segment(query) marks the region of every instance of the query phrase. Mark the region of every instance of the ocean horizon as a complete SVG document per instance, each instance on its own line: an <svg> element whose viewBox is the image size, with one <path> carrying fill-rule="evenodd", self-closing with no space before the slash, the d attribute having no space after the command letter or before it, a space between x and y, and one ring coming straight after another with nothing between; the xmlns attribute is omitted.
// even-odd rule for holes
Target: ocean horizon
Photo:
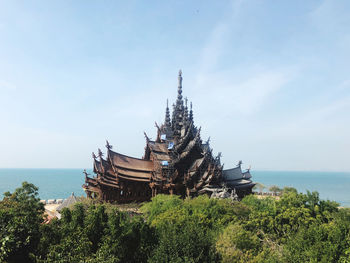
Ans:
<svg viewBox="0 0 350 263"><path fill-rule="evenodd" d="M350 207L350 195L349 191L350 185L350 172L331 172L309 171L258 171L251 170L252 178L254 182L259 182L266 186L265 192L269 186L276 185L280 187L290 186L295 188L300 192L306 193L306 191L317 191L322 199L334 201L338 202L341 206ZM73 193L77 196L85 195L82 187L85 177L83 173L83 169L71 169L31 168L0 168L0 191L1 195L8 191L13 192L16 188L20 187L24 180L39 187L39 195L40 199L55 199L66 198ZM92 169L87 169L88 173L92 174Z"/></svg>

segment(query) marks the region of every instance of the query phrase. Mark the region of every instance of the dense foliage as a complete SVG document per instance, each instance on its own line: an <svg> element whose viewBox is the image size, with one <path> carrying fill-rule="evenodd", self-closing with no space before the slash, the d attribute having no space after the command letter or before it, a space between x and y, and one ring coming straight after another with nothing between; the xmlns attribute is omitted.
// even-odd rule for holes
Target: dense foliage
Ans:
<svg viewBox="0 0 350 263"><path fill-rule="evenodd" d="M39 202L37 190L39 189L34 186L35 185L24 182L21 188L16 189L14 193L5 192L3 200L0 203L0 258L1 262L26 262L30 260L29 257L30 253L37 248L41 236L39 228L43 220L44 205Z"/></svg>
<svg viewBox="0 0 350 263"><path fill-rule="evenodd" d="M291 188L278 189L283 193L278 197L268 197L260 199L252 195L245 198L240 202L225 200L211 199L205 196L183 200L176 196L159 195L141 207L142 215L133 215L120 211L115 205L87 202L79 203L70 209L63 209L61 220L55 219L48 224L43 223L43 207L37 197L37 189L33 184L25 183L13 193L6 193L0 204L0 262L350 262L350 209L338 209L338 203L321 200L317 192L302 194Z"/></svg>

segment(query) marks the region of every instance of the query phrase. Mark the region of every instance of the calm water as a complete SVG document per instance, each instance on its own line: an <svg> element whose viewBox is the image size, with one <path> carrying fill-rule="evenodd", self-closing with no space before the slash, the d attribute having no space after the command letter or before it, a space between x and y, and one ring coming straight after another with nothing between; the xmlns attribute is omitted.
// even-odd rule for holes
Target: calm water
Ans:
<svg viewBox="0 0 350 263"><path fill-rule="evenodd" d="M306 192L306 190L314 191L318 191L322 199L328 199L336 201L343 206L350 207L350 173L342 172L302 172L270 171L251 171L254 181L259 182L267 186L276 185L281 187L286 186L290 186L294 187L299 191ZM50 199L65 198L73 192L78 196L85 195L81 187L84 181L83 169L0 169L0 193L11 191L20 186L23 181L27 181L34 184L39 187L39 194L41 199Z"/></svg>
<svg viewBox="0 0 350 263"><path fill-rule="evenodd" d="M0 169L0 194L8 191L12 192L18 187L20 187L22 182L25 181L32 183L38 187L39 187L39 195L41 199L50 199L67 198L73 191L76 196L80 196L84 194L82 187L85 177L83 173L83 169Z"/></svg>

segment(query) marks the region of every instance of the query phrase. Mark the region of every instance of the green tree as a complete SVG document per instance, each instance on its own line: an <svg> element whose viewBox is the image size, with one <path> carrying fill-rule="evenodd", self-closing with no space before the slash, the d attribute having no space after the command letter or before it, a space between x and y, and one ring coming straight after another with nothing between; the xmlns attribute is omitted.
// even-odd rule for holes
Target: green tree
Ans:
<svg viewBox="0 0 350 263"><path fill-rule="evenodd" d="M143 211L147 217L150 222L151 222L159 215L164 212L168 210L177 208L183 204L183 200L180 199L180 196L174 195L165 195L161 194L154 197L153 196L152 201L145 204L141 207L141 211Z"/></svg>
<svg viewBox="0 0 350 263"><path fill-rule="evenodd" d="M105 228L107 216L104 212L104 207L100 205L96 207L95 205L87 206L81 203L77 203L71 209L65 208L61 211L61 220L55 224L55 228L54 232L58 233L57 237L46 250L46 256L44 251L40 251L37 256L37 261L42 262L86 262L94 259L94 253L97 249ZM39 248L43 247L44 243L51 238L50 233L42 232L42 235Z"/></svg>
<svg viewBox="0 0 350 263"><path fill-rule="evenodd" d="M273 186L269 187L269 191L271 191L274 195L278 195L276 194L282 191L282 189L281 188L275 185L271 185Z"/></svg>
<svg viewBox="0 0 350 263"><path fill-rule="evenodd" d="M284 187L282 190L282 193L287 193L292 192L296 194L297 194L297 190L293 187L286 186L288 187Z"/></svg>
<svg viewBox="0 0 350 263"><path fill-rule="evenodd" d="M243 198L242 202L249 207L250 211L249 215L249 219L242 222L246 229L257 232L263 233L274 234L275 232L275 218L277 213L276 206L276 199L269 197L264 198L260 199L253 195L250 195ZM263 238L262 234L260 238Z"/></svg>
<svg viewBox="0 0 350 263"><path fill-rule="evenodd" d="M235 223L228 226L218 238L218 240L216 243L216 248L222 258L222 262L247 262L253 260L254 257L258 255L260 248L260 243L259 239L256 235L249 231L245 230L242 226L237 223Z"/></svg>
<svg viewBox="0 0 350 263"><path fill-rule="evenodd" d="M159 236L159 243L155 250L153 255L150 259L150 262L217 262L217 257L215 252L214 239L213 234L208 227L203 227L200 222L201 219L197 217L192 217L188 216L182 217L181 212L178 216L176 211L173 215L175 218L170 221L158 221L159 225L157 227L157 232Z"/></svg>
<svg viewBox="0 0 350 263"><path fill-rule="evenodd" d="M345 229L340 225L335 223L321 224L316 223L305 228L301 228L295 235L288 239L284 248L285 252L284 261L289 262L322 262L326 263L331 262L338 262L342 255L346 255L346 250L348 247L348 242L347 237L350 229Z"/></svg>
<svg viewBox="0 0 350 263"><path fill-rule="evenodd" d="M211 199L206 196L201 196L191 199L180 200L178 197L172 197L160 195L152 199L152 203L161 204L157 206L153 204L147 204L143 207L143 211L145 212L150 224L155 227L159 238L159 244L150 260L152 262L217 262L217 255L215 249L215 239L217 234L224 228L233 221L239 221L248 219L249 210L243 203L226 200Z"/></svg>
<svg viewBox="0 0 350 263"><path fill-rule="evenodd" d="M35 254L37 261L42 262L39 260L45 260L47 256L50 251L50 247L51 247L57 244L61 241L62 236L64 235L61 230L60 227L60 221L56 219L52 219L49 224L42 224L40 227L40 231L41 237L36 251Z"/></svg>
<svg viewBox="0 0 350 263"><path fill-rule="evenodd" d="M6 192L2 201L0 201L0 260L10 262L31 262L30 255L36 250L40 237L40 225L43 221L44 206L43 205L38 197L38 188L32 184L23 181L22 187L18 188L12 193Z"/></svg>
<svg viewBox="0 0 350 263"><path fill-rule="evenodd" d="M263 190L267 187L261 183L257 182L254 187L253 189L259 189L259 193L262 194Z"/></svg>
<svg viewBox="0 0 350 263"><path fill-rule="evenodd" d="M143 218L138 216L131 218L125 214L117 210L113 210L108 217L108 228L105 233L100 249L96 252L96 262L136 262L146 262L157 245L157 237L154 228L150 227L144 220Z"/></svg>
<svg viewBox="0 0 350 263"><path fill-rule="evenodd" d="M97 252L98 246L105 232L107 225L108 217L106 213L105 212L105 207L102 205L93 205L88 208L86 219L85 217L84 230L89 240L92 244L92 250L95 254L96 250Z"/></svg>

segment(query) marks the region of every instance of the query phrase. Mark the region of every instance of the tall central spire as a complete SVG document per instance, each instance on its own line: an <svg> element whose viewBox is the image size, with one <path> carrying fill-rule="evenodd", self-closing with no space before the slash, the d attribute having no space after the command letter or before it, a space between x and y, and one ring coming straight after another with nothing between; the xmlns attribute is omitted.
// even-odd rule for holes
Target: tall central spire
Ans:
<svg viewBox="0 0 350 263"><path fill-rule="evenodd" d="M178 112L179 113L183 111L183 107L182 86L182 72L183 71L179 70L178 79L178 94L176 104L176 109Z"/></svg>
<svg viewBox="0 0 350 263"><path fill-rule="evenodd" d="M184 105L182 94L182 72L180 69L178 76L178 94L175 107L174 110L173 121L174 124L173 127L174 134L180 134L182 126L183 126Z"/></svg>
<svg viewBox="0 0 350 263"><path fill-rule="evenodd" d="M177 96L178 101L182 101L182 72L183 71L179 70L178 81L178 98Z"/></svg>

